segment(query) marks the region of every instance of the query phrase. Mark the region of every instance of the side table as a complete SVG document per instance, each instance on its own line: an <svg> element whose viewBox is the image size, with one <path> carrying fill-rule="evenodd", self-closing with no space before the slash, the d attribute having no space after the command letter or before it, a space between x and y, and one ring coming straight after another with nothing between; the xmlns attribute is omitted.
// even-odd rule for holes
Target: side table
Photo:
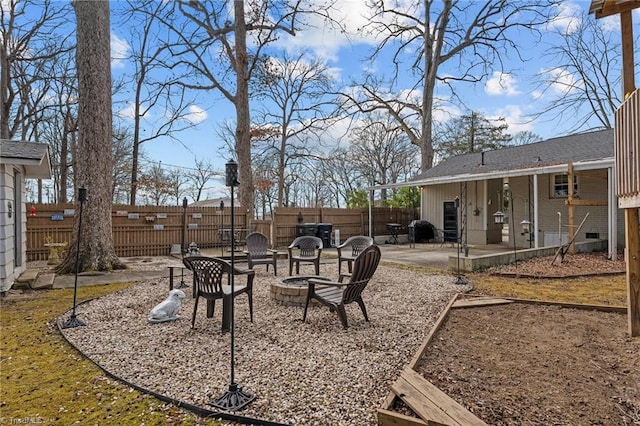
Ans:
<svg viewBox="0 0 640 426"><path fill-rule="evenodd" d="M180 283L176 288L180 289L181 288L185 288L189 286L184 282L184 272L185 266L176 264L177 265L170 265L166 267L169 269L169 289L173 291L174 285L174 270L179 269L181 270L181 279Z"/></svg>

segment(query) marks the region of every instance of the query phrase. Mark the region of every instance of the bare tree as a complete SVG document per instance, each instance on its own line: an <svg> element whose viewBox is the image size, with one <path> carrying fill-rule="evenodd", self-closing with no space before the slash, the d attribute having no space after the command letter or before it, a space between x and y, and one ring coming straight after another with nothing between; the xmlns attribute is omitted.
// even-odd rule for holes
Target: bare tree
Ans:
<svg viewBox="0 0 640 426"><path fill-rule="evenodd" d="M245 10L245 1L222 2L210 0L196 2L184 0L174 3L189 23L179 23L174 20L162 21L171 31L176 41L169 47L175 59L174 70L182 70L180 82L190 89L215 90L235 106L236 122L234 151L239 163L240 197L241 205L253 212L254 187L252 170L249 92L253 73L265 50L282 33L295 35L300 17L307 13L323 14L330 6L304 8L305 0L288 0L249 2L250 10Z"/></svg>
<svg viewBox="0 0 640 426"><path fill-rule="evenodd" d="M174 196L174 184L169 173L164 170L161 163L153 163L147 170L143 170L139 179L139 188L147 202L147 204L158 206L167 204L169 198Z"/></svg>
<svg viewBox="0 0 640 426"><path fill-rule="evenodd" d="M20 0L7 0L0 3L0 138L10 139L18 135L23 138L28 132L29 121L34 110L34 91L43 85L41 81L50 77L41 67L58 55L73 49L73 45L69 43L70 33L63 29L68 11L68 4L47 0L42 1ZM41 103L44 98L39 94L35 94ZM30 100L33 104L28 108Z"/></svg>
<svg viewBox="0 0 640 426"><path fill-rule="evenodd" d="M130 178L133 146L133 139L131 133L125 128L115 128L113 132L112 157L113 157L113 183L112 192L113 202L120 204L126 204L128 200L128 194Z"/></svg>
<svg viewBox="0 0 640 426"><path fill-rule="evenodd" d="M112 199L112 173L113 165L111 149L112 139L111 83L110 62L110 18L108 1L84 0L77 0L73 3L77 20L77 42L76 61L78 81L79 104L78 109L79 131L76 174L76 189L83 185L87 187L89 198L84 209L82 236L77 221L67 255L61 264L57 266L57 271L64 273L76 270L76 254L78 254L78 271L119 269L124 267L115 252L113 241L111 213ZM76 250L76 243L80 238L79 254Z"/></svg>
<svg viewBox="0 0 640 426"><path fill-rule="evenodd" d="M65 3L49 1L23 1L7 0L0 3L0 138L6 139L17 138L39 142L43 132L40 124L46 114L51 96L50 89L57 75L54 71L55 64L74 49L71 39L71 32L66 25L69 5ZM42 181L38 180L37 198L41 203L43 192ZM58 175L54 173L54 184L64 192L67 188L59 182ZM66 194L56 192L57 199L65 200Z"/></svg>
<svg viewBox="0 0 640 426"><path fill-rule="evenodd" d="M455 97L455 85L462 82L472 83L481 81L496 67L502 70L504 66L502 58L509 55L520 55L519 46L512 35L520 31L535 31L538 26L547 22L557 0L526 0L515 2L507 0L492 0L480 2L472 2L464 0L426 0L406 2L389 2L382 0L370 0L373 11L371 23L364 29L382 36L370 59L378 59L390 53L384 60L391 63L392 73L385 79L377 79L369 75L358 85L359 90L344 95L350 105L363 112L383 110L395 119L414 145L419 146L421 153L421 170L425 171L432 166L434 157L433 140L433 113L435 109L436 82L440 81L449 87ZM401 87L401 78L413 78L410 87ZM456 61L444 70L444 65Z"/></svg>
<svg viewBox="0 0 640 426"><path fill-rule="evenodd" d="M352 162L352 157L347 148L341 147L336 147L328 153L323 162L324 178L325 182L328 186L333 196L332 201L336 207L345 206L350 195L360 188L373 184L373 182L366 179L358 168L356 168Z"/></svg>
<svg viewBox="0 0 640 426"><path fill-rule="evenodd" d="M278 138L267 138L260 150L262 155L272 155L276 157L277 206L283 206L286 168L289 162L309 152L308 146L303 143L311 133L317 137L327 129L329 118L326 107L330 102L328 95L331 91L331 82L327 65L317 59L307 60L308 54L303 52L293 57L285 53L281 59L272 57L262 62L262 66L258 70L258 94L263 96L267 101L264 106L256 115L256 122L276 132Z"/></svg>
<svg viewBox="0 0 640 426"><path fill-rule="evenodd" d="M77 80L75 72L75 64L70 51L49 61L50 65L51 75L49 90L46 92L49 100L38 123L40 131L39 140L49 145L53 171L53 182L57 201L63 203L68 202L68 191L73 188L75 149L77 142Z"/></svg>
<svg viewBox="0 0 640 426"><path fill-rule="evenodd" d="M195 169L188 172L186 175L191 184L191 192L190 194L194 201L200 201L204 189L210 180L217 176L223 175L221 171L216 171L210 161L201 159L195 159Z"/></svg>
<svg viewBox="0 0 640 426"><path fill-rule="evenodd" d="M173 135L194 126L194 122L189 118L191 102L186 97L185 87L166 77L170 53L166 45L160 41L159 26L160 17L171 11L172 7L171 3L148 0L141 2L128 0L129 9L124 17L131 31L130 43L132 50L130 58L136 70L131 76L134 96L133 100L128 106L127 110L133 120L133 150L131 168L130 205L135 205L136 201L140 153L141 144L163 137L168 137L182 143ZM151 120L154 113L157 119Z"/></svg>
<svg viewBox="0 0 640 426"><path fill-rule="evenodd" d="M391 117L384 113L373 113L365 116L363 120L356 127L353 132L354 138L351 142L350 151L350 164L357 169L369 184L379 183L384 184L397 182L401 178L407 178L414 174L418 171L417 157L418 148L411 144L408 137ZM382 199L386 200L386 189L382 189Z"/></svg>
<svg viewBox="0 0 640 426"><path fill-rule="evenodd" d="M575 123L569 131L587 130L595 128L613 128L613 117L615 109L620 105L621 69L621 45L619 41L619 34L615 31L607 31L602 21L597 21L586 14L573 20L580 24L573 26L559 34L560 44L551 46L547 52L551 63L557 64L552 68L547 68L538 74L539 87L543 96L549 94L551 98L540 112L534 115L535 118L543 117L559 123L566 122L570 118ZM636 56L640 47L640 43L635 42Z"/></svg>
<svg viewBox="0 0 640 426"><path fill-rule="evenodd" d="M526 131L521 131L514 133L510 142L509 141L509 145L515 145L513 146L529 144L543 140L542 137L534 132L525 130Z"/></svg>
<svg viewBox="0 0 640 426"><path fill-rule="evenodd" d="M175 206L180 206L183 197L185 192L185 185L189 182L189 178L178 168L175 168L168 172L167 178L169 185L169 192L170 196L174 198L176 202Z"/></svg>

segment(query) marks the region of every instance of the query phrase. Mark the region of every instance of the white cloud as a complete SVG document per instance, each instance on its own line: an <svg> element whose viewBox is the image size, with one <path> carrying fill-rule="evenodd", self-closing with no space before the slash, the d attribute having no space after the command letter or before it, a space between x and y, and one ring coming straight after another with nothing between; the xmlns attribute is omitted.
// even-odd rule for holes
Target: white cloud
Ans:
<svg viewBox="0 0 640 426"><path fill-rule="evenodd" d="M110 51L111 59L111 67L119 69L124 68L126 64L125 61L129 54L130 46L126 40L120 38L112 32L111 35Z"/></svg>
<svg viewBox="0 0 640 426"><path fill-rule="evenodd" d="M540 74L548 74L548 81L551 81L550 88L555 92L561 95L565 95L571 92L580 86L580 80L575 76L563 68L557 67L556 68L546 69L541 69Z"/></svg>
<svg viewBox="0 0 640 426"><path fill-rule="evenodd" d="M308 27L300 31L294 36L284 35L274 44L278 47L289 50L311 49L319 57L327 60L338 61L338 51L343 48L347 48L352 45L361 43L374 44L380 34L366 32L361 29L370 22L370 14L371 10L366 1L360 0L343 0L338 3L340 7L331 11L331 15L334 20L341 22L346 27L344 32L332 27L319 15L310 15L307 20Z"/></svg>
<svg viewBox="0 0 640 426"><path fill-rule="evenodd" d="M611 32L615 32L619 33L621 28L619 15L613 15L598 20L598 25L605 31Z"/></svg>
<svg viewBox="0 0 640 426"><path fill-rule="evenodd" d="M183 118L193 124L198 124L204 122L208 118L208 114L205 110L200 107L196 105L190 105L188 109L189 112Z"/></svg>
<svg viewBox="0 0 640 426"><path fill-rule="evenodd" d="M439 97L434 97L434 106L432 112L432 116L434 121L439 122L446 122L454 117L458 117L463 114L462 110L457 106L453 104L447 99Z"/></svg>
<svg viewBox="0 0 640 426"><path fill-rule="evenodd" d="M398 98L404 102L408 102L416 104L420 103L422 100L422 91L415 89L401 89L398 93Z"/></svg>
<svg viewBox="0 0 640 426"><path fill-rule="evenodd" d="M558 12L555 18L548 24L548 28L551 29L557 30L564 34L571 34L580 26L582 13L582 9L580 5L569 1L563 1L555 7Z"/></svg>
<svg viewBox="0 0 640 426"><path fill-rule="evenodd" d="M134 119L135 117L135 111L134 104L133 102L129 102L128 104L127 102L127 107L116 112L117 116L126 119Z"/></svg>
<svg viewBox="0 0 640 426"><path fill-rule="evenodd" d="M533 131L533 123L523 115L521 108L517 105L508 105L504 107L494 110L492 114L486 117L490 119L504 118L509 127L508 128L508 133L513 134L523 131Z"/></svg>
<svg viewBox="0 0 640 426"><path fill-rule="evenodd" d="M489 79L485 85L485 92L490 95L501 95L514 96L520 94L520 92L516 86L516 79L512 75L499 72L500 71L494 71L493 76Z"/></svg>

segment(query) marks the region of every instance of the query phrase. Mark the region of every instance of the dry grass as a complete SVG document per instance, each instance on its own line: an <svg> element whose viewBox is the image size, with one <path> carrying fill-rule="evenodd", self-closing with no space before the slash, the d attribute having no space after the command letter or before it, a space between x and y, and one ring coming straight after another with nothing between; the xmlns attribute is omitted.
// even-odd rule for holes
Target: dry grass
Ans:
<svg viewBox="0 0 640 426"><path fill-rule="evenodd" d="M0 423L76 424L201 425L214 425L221 424L210 420L206 421L185 410L180 409L134 390L105 376L101 370L65 342L53 322L54 318L68 310L73 304L73 291L70 289L34 292L1 300L0 321L2 328L0 339L0 365L2 374L0 378ZM78 300L94 298L129 287L131 283L81 287L78 292Z"/></svg>
<svg viewBox="0 0 640 426"><path fill-rule="evenodd" d="M623 275L603 276L584 278L558 279L543 279L513 278L492 275L486 273L470 275L468 279L474 284L474 292L479 294L528 299L599 305L626 306L627 301L626 286L626 277Z"/></svg>

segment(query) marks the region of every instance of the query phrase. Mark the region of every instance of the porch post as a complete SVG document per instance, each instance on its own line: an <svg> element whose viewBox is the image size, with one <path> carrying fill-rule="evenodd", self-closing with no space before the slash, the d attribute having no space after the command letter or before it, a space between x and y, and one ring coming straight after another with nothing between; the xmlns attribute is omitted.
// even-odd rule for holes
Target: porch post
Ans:
<svg viewBox="0 0 640 426"><path fill-rule="evenodd" d="M615 195L614 178L614 171L612 167L607 168L608 198L608 252L610 259L614 261L617 260L617 203Z"/></svg>
<svg viewBox="0 0 640 426"><path fill-rule="evenodd" d="M539 248L540 233L539 232L539 205L538 182L538 175L534 173L533 178L533 188L534 196L533 194L534 208L534 217L532 229L530 231L534 237L534 248Z"/></svg>
<svg viewBox="0 0 640 426"><path fill-rule="evenodd" d="M372 232L373 224L372 211L372 207L374 196L374 190L372 189L371 188L368 201L368 205L369 233L369 237L373 238L373 230Z"/></svg>

